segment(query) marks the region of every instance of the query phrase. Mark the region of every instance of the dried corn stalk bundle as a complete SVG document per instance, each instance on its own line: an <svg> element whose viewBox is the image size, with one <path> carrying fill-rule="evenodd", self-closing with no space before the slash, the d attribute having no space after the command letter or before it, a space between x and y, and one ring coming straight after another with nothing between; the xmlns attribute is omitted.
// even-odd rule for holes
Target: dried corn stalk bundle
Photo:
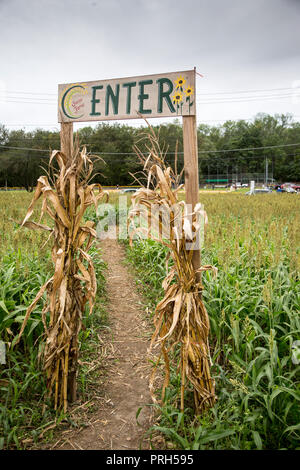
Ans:
<svg viewBox="0 0 300 470"><path fill-rule="evenodd" d="M89 312L92 313L96 291L96 278L91 256L87 253L96 235L94 227L94 222L88 221L82 224L82 219L86 208L93 204L97 207L98 201L106 195L99 184L89 184L93 170L93 161L88 157L85 147L80 153L78 143L71 157L59 151L53 151L50 158L49 167L56 161L58 165L59 171L54 170L53 179L42 176L38 179L37 186L31 203L22 224L23 227L48 230L53 237L52 258L54 265L54 274L41 288L36 297L27 310L24 321L19 334L20 339L30 315L45 292L47 293L47 301L42 312L42 319L44 326L46 338L44 353L44 367L47 378L47 385L49 397L54 398L54 407L67 409L68 395L72 401L76 398L76 378L78 355L78 335L82 325L82 317L87 301L89 305ZM40 219L47 213L54 222L53 229L45 225L29 221L38 198L42 198L42 205ZM53 182L50 186L49 179Z"/></svg>
<svg viewBox="0 0 300 470"><path fill-rule="evenodd" d="M172 258L174 263L171 269L167 270L167 276L163 282L164 297L157 305L154 316L155 330L152 339L150 349L154 346L160 345L160 354L150 379L150 388L153 400L156 401L154 394L154 383L159 362L163 356L165 367L165 376L162 394L163 400L170 377L170 368L171 352L178 344L180 348L180 356L177 363L181 377L181 409L184 410L184 394L187 383L191 383L194 391L195 412L200 413L206 408L213 406L216 398L214 384L210 371L211 362L208 343L209 327L209 319L202 298L201 272L211 269L216 273L216 268L209 265L202 266L196 272L193 266L192 259L193 252L191 248L195 247L196 238L201 228L200 219L206 224L208 218L198 203L192 213L188 213L187 206L184 201L178 201L178 191L182 188L178 184L180 176L165 164L164 153L152 128L149 125L151 133L147 135L149 156L146 158L136 146L136 152L143 165L143 175L147 182L147 187L143 186L132 196L132 208L129 214L129 234L131 243L134 238L139 236L148 237L164 244L169 250L168 257ZM137 216L141 217L139 227L136 223ZM156 206L161 210L153 210ZM153 231L153 226L159 228ZM190 243L187 249L186 241ZM142 224L143 220L148 223Z"/></svg>

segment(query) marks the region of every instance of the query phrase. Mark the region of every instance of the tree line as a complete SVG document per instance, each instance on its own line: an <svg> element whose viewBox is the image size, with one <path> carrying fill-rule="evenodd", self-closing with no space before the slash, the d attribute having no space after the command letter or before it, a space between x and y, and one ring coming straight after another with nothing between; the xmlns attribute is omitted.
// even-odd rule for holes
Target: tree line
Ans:
<svg viewBox="0 0 300 470"><path fill-rule="evenodd" d="M258 114L252 122L243 120L227 121L221 125L213 126L198 124L199 177L201 182L205 183L211 175L232 175L238 173L264 173L266 164L277 182L300 181L300 122L294 122L291 115L276 115ZM142 152L147 152L142 136L149 130L145 127L132 127L128 125L100 123L94 128L87 126L78 130L77 134L81 145L86 145L89 152L102 157L94 162L96 171L93 181L106 185L128 185L134 182L133 174L141 171L140 162L133 148L136 143ZM23 187L30 191L35 185L38 177L46 171L50 151L61 147L59 132L39 129L29 132L22 130L8 130L4 124L0 124L0 187ZM183 168L183 146L181 121L177 119L171 122L160 126L153 126L154 130L159 132L161 145L166 152L166 159L173 167L176 161L178 172Z"/></svg>

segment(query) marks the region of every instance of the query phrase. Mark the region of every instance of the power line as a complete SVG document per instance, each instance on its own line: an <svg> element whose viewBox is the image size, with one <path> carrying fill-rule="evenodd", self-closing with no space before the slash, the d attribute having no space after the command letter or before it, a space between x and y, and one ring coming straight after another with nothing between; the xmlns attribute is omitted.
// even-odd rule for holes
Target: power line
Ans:
<svg viewBox="0 0 300 470"><path fill-rule="evenodd" d="M4 100L9 99L21 99L39 101L45 101L57 102L57 99L56 99L49 97L44 97L47 95L37 96L14 96L14 94L9 94L0 90L0 98Z"/></svg>
<svg viewBox="0 0 300 470"><path fill-rule="evenodd" d="M204 105L211 104L234 103L239 102L262 101L275 100L281 99L279 100L290 98L294 96L294 93L291 93L283 95L276 95L254 96L250 96L245 98L239 97L235 98L231 98L220 100L214 98L206 101L201 100L197 96L197 103L206 104ZM0 100L3 103L29 104L53 105L57 105L57 100L52 100L45 98L40 98L32 100L28 98L25 102L24 100L27 98L21 97L21 101L16 97L7 97L10 99L5 99L1 97Z"/></svg>
<svg viewBox="0 0 300 470"><path fill-rule="evenodd" d="M54 102L48 102L30 101L20 101L6 100L2 100L0 99L1 102L4 103L8 103L25 104L34 104L51 105L55 105L58 103Z"/></svg>
<svg viewBox="0 0 300 470"><path fill-rule="evenodd" d="M297 88L291 87L287 87L285 88L280 88L260 89L255 89L236 91L238 90L227 92L222 92L202 93L198 93L202 96L214 95L235 94L250 93L274 91L289 90L297 90Z"/></svg>
<svg viewBox="0 0 300 470"><path fill-rule="evenodd" d="M4 148L18 150L19 150L36 151L46 153L46 152L48 153L50 152L44 149L29 148L25 147L16 147L12 146L0 145L0 148Z"/></svg>
<svg viewBox="0 0 300 470"><path fill-rule="evenodd" d="M259 119L255 116L251 118L233 118L221 119L205 120L201 120L200 118L200 125L201 123L202 122L219 122L234 121L238 121L242 120L243 121L247 121L255 119ZM300 115L292 115L292 119L300 117ZM272 115L268 115L268 116L273 117Z"/></svg>
<svg viewBox="0 0 300 470"><path fill-rule="evenodd" d="M283 144L276 145L272 146L266 146L254 147L226 149L216 150L206 150L198 151L198 154L215 153L222 153L242 151L246 151L259 150L268 149L283 148L295 146L300 146L300 141L299 143ZM25 150L34 151L45 152L48 150L42 149L22 147L17 147L2 145L0 145L0 148L5 148L19 150ZM94 152L95 155L136 155L136 152ZM176 152L167 152L166 155L175 155ZM145 151L144 155L148 155L150 153ZM96 142L88 145L96 145ZM185 152L177 152L178 155Z"/></svg>
<svg viewBox="0 0 300 470"><path fill-rule="evenodd" d="M18 99L26 100L26 102L43 102L45 101L53 103L57 103L57 100L55 100L48 98L38 98L40 97L34 98L28 97L8 96L4 96L4 97L0 95L0 99L5 102L9 100L20 100Z"/></svg>
<svg viewBox="0 0 300 470"><path fill-rule="evenodd" d="M294 95L297 88L291 87L287 87L285 88L276 88L256 90L245 90L229 92L203 93L199 93L197 96L197 100L203 104L213 103L236 102L244 102L256 100L264 101L270 99L277 98L286 98ZM57 96L57 94L51 93L24 92L18 91L3 91L0 91L4 96L1 97L1 101L9 103L20 103L24 104L28 103L37 104L56 104L58 99L47 98L43 98L40 96ZM225 96L223 100L213 97L223 95L252 94L252 96L240 97L235 97ZM258 95L257 93L277 91L282 91L285 90L285 94L280 93L264 95ZM208 97L208 101L201 101L202 96ZM26 95L30 96L8 96L6 95L15 95L13 94Z"/></svg>
<svg viewBox="0 0 300 470"><path fill-rule="evenodd" d="M0 93L8 94L6 93L15 94L21 94L36 95L40 95L57 96L57 93L38 92L15 91L9 90L0 90Z"/></svg>
<svg viewBox="0 0 300 470"><path fill-rule="evenodd" d="M207 104L213 104L232 103L247 102L256 101L281 100L289 98L293 98L294 94L290 94L288 95L278 95L262 97L248 97L243 99L241 98L242 99L235 98L237 99L218 100L212 101L214 100L206 101L197 100L197 103L202 104L200 105Z"/></svg>
<svg viewBox="0 0 300 470"><path fill-rule="evenodd" d="M295 143L291 144L283 144L272 146L251 147L246 148L230 149L214 150L202 151L198 151L198 153L208 153L212 152L213 153L217 153L241 151L260 150L264 149L268 149L285 147L296 146L300 146L300 143Z"/></svg>
<svg viewBox="0 0 300 470"><path fill-rule="evenodd" d="M25 124L4 124L5 127L24 127L22 126L30 127L34 127L38 128L39 126L52 127L56 127L60 124L59 123L53 124L27 124L23 123Z"/></svg>
<svg viewBox="0 0 300 470"><path fill-rule="evenodd" d="M207 158L199 158L199 163L206 161L211 162L218 162L222 165L223 162L228 163L238 161L242 164L239 157L231 157L229 156L225 157L221 157L222 159L221 161L219 156L213 156L211 157ZM281 155L283 154L279 155L272 155L272 157L266 157L269 158L279 158L291 156L295 157L299 157L300 155L298 154L287 154ZM265 156L259 155L248 155L241 157L244 159L254 159L265 158Z"/></svg>
<svg viewBox="0 0 300 470"><path fill-rule="evenodd" d="M215 155L208 157L201 157L198 155L199 164L201 168L209 165L213 168L220 166L220 168L224 168L231 167L236 164L241 165L246 165L249 160L256 160L256 164L264 162L263 158L266 156L262 155L259 155L243 155L242 158L245 161L241 161L241 157L223 156L219 157ZM129 153L121 153L99 152L92 152L91 157L95 155L103 157L104 163L109 163L106 158L113 156L113 164L124 164L124 158L129 155L132 156L137 154ZM38 151L43 154L38 157L41 158L49 158L51 151L42 150L36 149L24 148L24 149L17 147L16 150ZM283 154L279 155L274 155L268 158L285 158L290 156L296 158L300 156L299 154ZM184 152L178 152L178 155L182 156ZM166 155L175 155L170 152ZM179 161L179 165L184 163ZM120 158L120 155L123 155L123 158ZM136 165L140 162L136 161Z"/></svg>
<svg viewBox="0 0 300 470"><path fill-rule="evenodd" d="M219 98L214 96L205 98L207 100L211 100L238 99L248 99L254 97L262 98L266 97L279 96L286 96L291 94L295 94L296 89L284 92L274 92L259 94L254 93L248 96L243 97L243 96L223 96ZM202 95L201 93L197 93L196 96L198 97L205 96L209 96L207 95ZM300 88L297 90L300 91Z"/></svg>
<svg viewBox="0 0 300 470"><path fill-rule="evenodd" d="M296 146L300 146L300 143L294 143L292 144L283 144L272 146L250 147L246 148L230 149L212 150L198 151L198 154L215 153L235 152L236 151L246 151L257 150L268 149L285 147ZM135 153L133 152L100 152L96 153L95 151L95 154L108 154L110 155L114 154L119 155L117 154L128 155L135 155ZM168 152L166 153L170 155L173 154L175 155L175 152ZM144 155L148 155L150 153L145 151ZM182 154L185 152L177 152L177 154ZM88 145L92 145L94 144L90 144Z"/></svg>
<svg viewBox="0 0 300 470"><path fill-rule="evenodd" d="M203 120L199 117L199 126L201 123L216 122L238 121L250 121L258 118L254 116L255 117L249 118L237 117L233 118L219 119L215 119ZM39 128L39 126L52 127L57 127L60 123L51 124L47 124L43 123L43 124L38 123L34 124L30 123L30 124L25 123L21 124L14 124L8 123L3 125L6 127L35 127ZM102 122L103 121L90 121L89 124L93 123L94 124ZM293 114L292 119L299 118L300 118L300 115L294 115ZM88 121L85 123L88 124Z"/></svg>
<svg viewBox="0 0 300 470"><path fill-rule="evenodd" d="M226 91L218 92L198 93L202 96L220 95L237 94L252 93L256 93L272 91L280 91L293 90L297 90L297 87L281 87L277 88L271 88L242 90ZM6 90L0 90L0 93L9 94L19 94L36 95L40 95L45 96L43 95L51 96L55 96L59 95L57 93L39 92L26 91Z"/></svg>
<svg viewBox="0 0 300 470"><path fill-rule="evenodd" d="M48 98L44 98L37 96L32 96L34 97L28 96L20 96L6 96L6 93L3 94L5 95L0 98L5 101L7 97L10 100L17 100L21 99L29 101L40 101L57 102L57 99ZM253 94L252 96L246 96L245 99L256 98L261 98L277 96L287 96L294 95L295 89L294 90L294 91L289 91L285 93L266 94L262 95ZM212 98L208 98L209 101L221 101L217 98L214 98L214 94L209 95L207 94L203 94L199 93L196 97L208 96L212 96ZM235 97L231 98L230 96L228 97L223 97L227 100L236 99L244 99L241 97ZM1 96L1 92L0 90L0 94Z"/></svg>

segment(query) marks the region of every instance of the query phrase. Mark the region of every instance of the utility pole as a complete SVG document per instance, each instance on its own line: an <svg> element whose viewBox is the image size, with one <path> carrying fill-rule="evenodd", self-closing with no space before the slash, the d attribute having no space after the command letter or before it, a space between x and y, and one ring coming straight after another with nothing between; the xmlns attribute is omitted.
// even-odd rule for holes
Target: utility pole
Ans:
<svg viewBox="0 0 300 470"><path fill-rule="evenodd" d="M266 156L265 158L265 184L267 187L268 183L268 160Z"/></svg>

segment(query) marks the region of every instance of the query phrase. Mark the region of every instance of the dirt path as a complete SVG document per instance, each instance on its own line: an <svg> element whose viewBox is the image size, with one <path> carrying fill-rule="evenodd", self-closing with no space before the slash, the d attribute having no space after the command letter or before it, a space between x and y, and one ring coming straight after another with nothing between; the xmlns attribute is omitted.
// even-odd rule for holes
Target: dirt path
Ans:
<svg viewBox="0 0 300 470"><path fill-rule="evenodd" d="M102 450L106 449L121 450L139 449L140 443L144 433L150 427L151 417L151 408L143 405L151 403L151 399L148 387L150 366L146 359L147 349L149 342L149 329L143 317L144 313L133 277L123 263L125 256L123 248L114 240L106 240L101 243L104 261L108 264L107 279L107 292L109 301L107 306L112 335L112 354L110 354L111 365L108 369L104 392L106 398L100 408L93 417L90 426L76 433L69 434L67 443L58 448L65 449ZM140 406L144 407L138 419L140 426L136 423L136 413ZM147 441L143 440L142 449L149 448Z"/></svg>

